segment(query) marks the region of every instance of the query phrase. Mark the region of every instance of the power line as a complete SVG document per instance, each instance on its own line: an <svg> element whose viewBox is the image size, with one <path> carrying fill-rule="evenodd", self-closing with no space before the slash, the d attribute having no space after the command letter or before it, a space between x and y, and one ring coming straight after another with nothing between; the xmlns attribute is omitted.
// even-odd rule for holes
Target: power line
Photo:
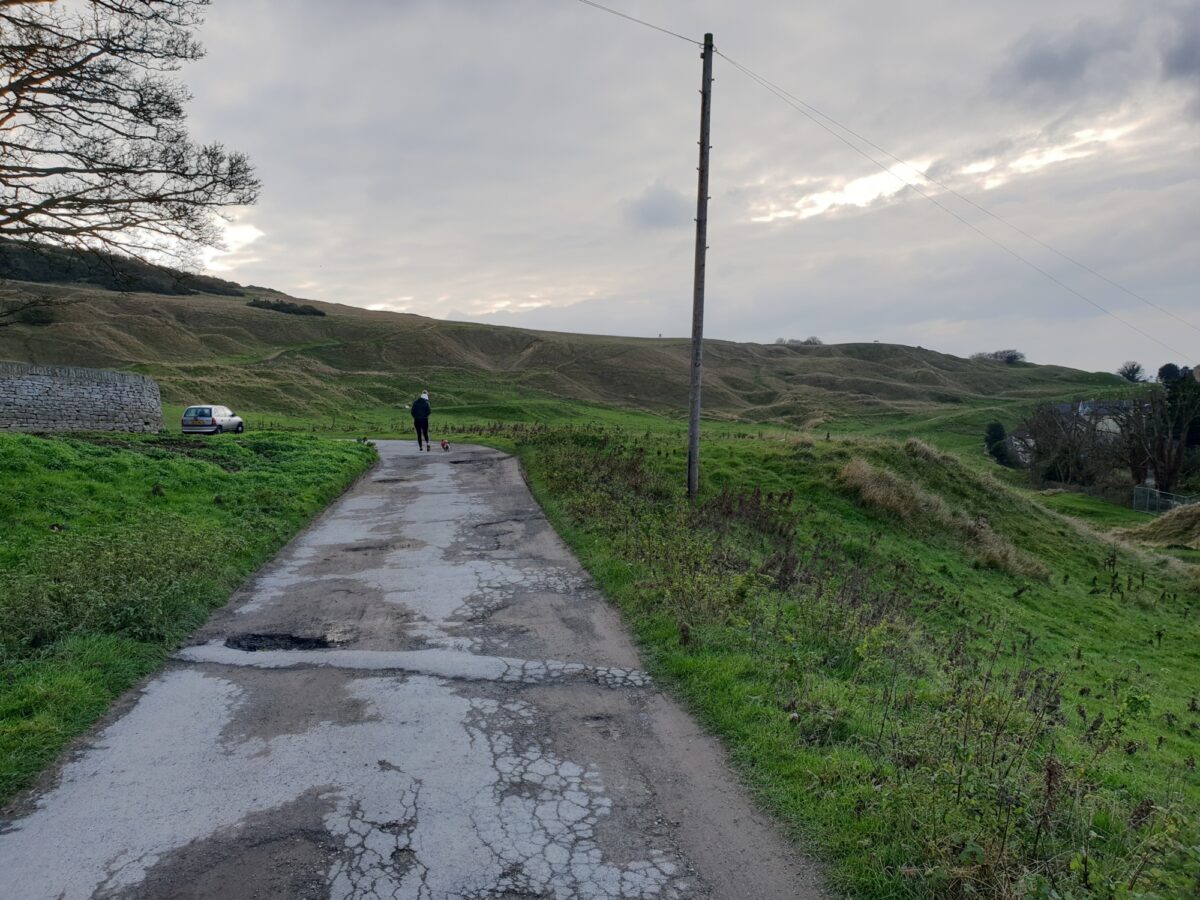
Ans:
<svg viewBox="0 0 1200 900"><path fill-rule="evenodd" d="M1114 280L1083 262L1065 253L936 178L929 175L813 105L772 82L771 86L812 113L831 123L845 132L906 168L924 180L930 182L994 220L1004 225L1030 241L1133 298L1138 300L1200 333L1200 327ZM734 66L740 65L729 57L716 51ZM763 76L757 76L763 82L768 82ZM748 75L750 70L741 65Z"/></svg>
<svg viewBox="0 0 1200 900"><path fill-rule="evenodd" d="M603 5L593 0L578 0L580 3L611 14L654 30L680 39L698 46L703 46L703 42L686 36L619 11Z"/></svg>
<svg viewBox="0 0 1200 900"><path fill-rule="evenodd" d="M1191 359L1190 355L1179 351L1108 309L1081 292L1067 284L1048 271L970 221L894 171L891 167L881 162L807 110L804 103L793 97L784 89L717 50L716 53L744 74L874 165L898 180L908 189L916 193L1020 262L1037 272L1050 281L1133 331L1182 359Z"/></svg>

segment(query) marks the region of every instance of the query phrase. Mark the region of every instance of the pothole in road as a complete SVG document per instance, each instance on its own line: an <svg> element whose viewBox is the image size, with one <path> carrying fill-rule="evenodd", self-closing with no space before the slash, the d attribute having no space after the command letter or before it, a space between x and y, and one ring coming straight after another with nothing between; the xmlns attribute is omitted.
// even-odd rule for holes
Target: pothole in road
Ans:
<svg viewBox="0 0 1200 900"><path fill-rule="evenodd" d="M386 484L406 482L411 479L408 477L383 477L372 479L372 483L379 484Z"/></svg>
<svg viewBox="0 0 1200 900"><path fill-rule="evenodd" d="M335 646L325 637L308 637L285 633L248 633L250 634L235 635L226 639L225 644L228 648L250 652L272 650L306 650L327 649Z"/></svg>

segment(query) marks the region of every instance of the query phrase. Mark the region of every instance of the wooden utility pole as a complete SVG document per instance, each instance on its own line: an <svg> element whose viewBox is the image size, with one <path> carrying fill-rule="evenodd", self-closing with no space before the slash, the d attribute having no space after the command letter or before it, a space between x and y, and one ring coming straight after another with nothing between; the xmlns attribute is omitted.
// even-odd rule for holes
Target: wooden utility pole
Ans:
<svg viewBox="0 0 1200 900"><path fill-rule="evenodd" d="M703 66L701 97L701 124L700 128L693 312L690 403L688 446L688 496L693 499L698 495L699 483L700 428L701 403L704 307L709 169L711 98L712 82L713 35L707 32L704 37L702 58Z"/></svg>

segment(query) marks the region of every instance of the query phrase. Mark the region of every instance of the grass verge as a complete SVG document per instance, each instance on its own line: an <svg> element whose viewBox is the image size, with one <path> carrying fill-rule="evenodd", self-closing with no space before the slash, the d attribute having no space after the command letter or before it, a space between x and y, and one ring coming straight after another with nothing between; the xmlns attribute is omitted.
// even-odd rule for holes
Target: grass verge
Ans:
<svg viewBox="0 0 1200 900"><path fill-rule="evenodd" d="M836 889L859 897L1182 897L1200 892L1200 783L1195 770L1200 724L1195 575L1182 565L1105 541L1013 489L918 441L709 439L704 446L706 491L694 507L682 494L684 459L678 440L597 429L521 429L489 437L520 452L536 494L553 521L633 627L654 674L671 683L722 739L751 786L795 833L829 860ZM875 486L879 503L863 497L862 485Z"/></svg>
<svg viewBox="0 0 1200 900"><path fill-rule="evenodd" d="M268 434L213 438L147 437L105 434L63 438L0 434L0 803L28 784L69 739L89 726L121 692L160 664L169 650L227 598L232 590L373 462L373 450L360 443Z"/></svg>

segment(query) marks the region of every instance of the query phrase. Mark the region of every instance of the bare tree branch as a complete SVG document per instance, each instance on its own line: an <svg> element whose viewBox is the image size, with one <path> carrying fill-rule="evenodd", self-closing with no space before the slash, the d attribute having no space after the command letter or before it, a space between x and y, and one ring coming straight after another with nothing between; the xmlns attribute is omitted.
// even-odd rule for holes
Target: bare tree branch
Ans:
<svg viewBox="0 0 1200 900"><path fill-rule="evenodd" d="M260 186L248 157L216 143L196 144L186 131L187 89L171 74L204 53L193 35L210 0L82 0L73 10L57 4L0 0L0 236L149 257L183 259L198 247L219 245L217 216L224 207L254 203Z"/></svg>

